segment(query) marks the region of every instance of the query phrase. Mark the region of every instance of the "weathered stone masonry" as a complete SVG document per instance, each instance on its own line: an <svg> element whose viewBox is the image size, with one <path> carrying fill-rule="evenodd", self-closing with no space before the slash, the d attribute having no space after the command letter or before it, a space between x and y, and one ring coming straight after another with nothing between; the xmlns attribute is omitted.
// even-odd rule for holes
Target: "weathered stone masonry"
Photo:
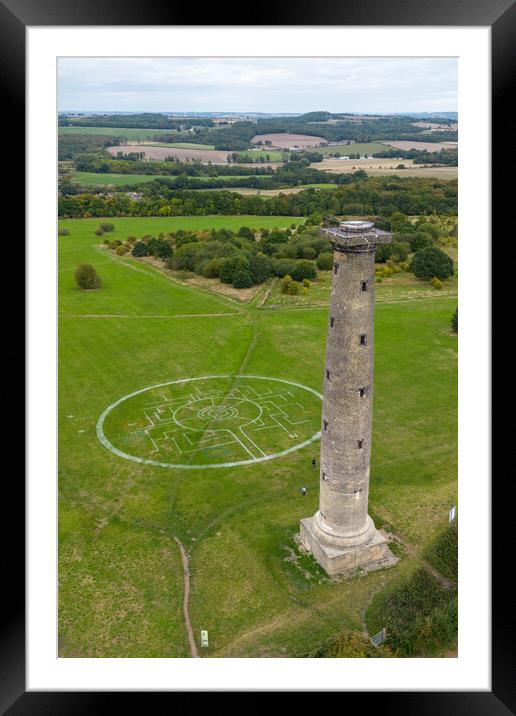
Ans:
<svg viewBox="0 0 516 716"><path fill-rule="evenodd" d="M334 248L333 279L328 324L321 437L320 472L320 508L313 517L301 520L300 536L304 545L329 574L337 574L361 566L371 570L392 564L395 560L384 537L377 531L368 513L368 502L372 425L374 346L374 261L376 244L391 241L391 235L377 229L369 222L342 222L339 228L325 230Z"/></svg>

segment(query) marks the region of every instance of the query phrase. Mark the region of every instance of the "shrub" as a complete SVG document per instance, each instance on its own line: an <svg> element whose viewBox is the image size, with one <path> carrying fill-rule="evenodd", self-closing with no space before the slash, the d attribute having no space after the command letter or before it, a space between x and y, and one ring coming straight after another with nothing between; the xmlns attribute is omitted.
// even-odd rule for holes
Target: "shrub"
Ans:
<svg viewBox="0 0 516 716"><path fill-rule="evenodd" d="M262 283L272 275L272 263L269 257L262 254L257 254L250 257L250 273L253 283L256 284Z"/></svg>
<svg viewBox="0 0 516 716"><path fill-rule="evenodd" d="M101 284L101 280L92 264L80 264L75 271L75 279L78 285L82 289L93 289L100 288Z"/></svg>
<svg viewBox="0 0 516 716"><path fill-rule="evenodd" d="M305 278L302 282L304 288L309 289L311 285L311 283L309 279Z"/></svg>
<svg viewBox="0 0 516 716"><path fill-rule="evenodd" d="M443 234L437 225L429 222L423 222L418 224L417 231L422 233L429 234L435 241Z"/></svg>
<svg viewBox="0 0 516 716"><path fill-rule="evenodd" d="M219 277L222 283L232 284L237 273L244 271L249 271L250 267L249 262L244 256L236 255L225 259L221 267Z"/></svg>
<svg viewBox="0 0 516 716"><path fill-rule="evenodd" d="M411 247L412 251L416 252L422 249L434 245L434 240L429 234L421 233L416 234L414 239L411 243Z"/></svg>
<svg viewBox="0 0 516 716"><path fill-rule="evenodd" d="M431 656L454 645L457 637L457 596L455 591L447 591L441 588L435 578L422 569L419 569L407 579L400 580L374 597L366 615L366 621L370 633L375 633L385 626L388 636L387 642L395 656Z"/></svg>
<svg viewBox="0 0 516 716"><path fill-rule="evenodd" d="M281 287L281 292L286 293L288 293L288 288L291 282L292 282L292 278L291 276L287 274L282 279L280 283Z"/></svg>
<svg viewBox="0 0 516 716"><path fill-rule="evenodd" d="M426 551L424 556L442 575L451 580L456 582L458 578L458 537L457 520L450 524L435 538Z"/></svg>
<svg viewBox="0 0 516 716"><path fill-rule="evenodd" d="M408 243L395 241L390 246L390 256L393 260L398 262L406 260L408 256L410 248L410 244Z"/></svg>
<svg viewBox="0 0 516 716"><path fill-rule="evenodd" d="M193 271L196 262L203 251L203 247L207 244L199 242L187 242L189 243L181 244L176 250L172 262L172 267L177 270L182 270Z"/></svg>
<svg viewBox="0 0 516 716"><path fill-rule="evenodd" d="M316 263L318 268L322 271L328 271L332 269L333 265L333 254L330 252L322 252L317 258Z"/></svg>
<svg viewBox="0 0 516 716"><path fill-rule="evenodd" d="M250 288L253 284L253 280L250 271L246 270L240 270L235 273L232 284L236 288Z"/></svg>
<svg viewBox="0 0 516 716"><path fill-rule="evenodd" d="M116 250L116 254L120 256L121 255L123 255L129 252L129 247L124 245L119 245L121 246L117 246Z"/></svg>
<svg viewBox="0 0 516 716"><path fill-rule="evenodd" d="M441 281L436 277L435 277L431 280L431 284L435 287L434 288L438 290L442 289L443 285Z"/></svg>
<svg viewBox="0 0 516 716"><path fill-rule="evenodd" d="M301 289L301 285L298 281L292 280L288 283L287 290L288 295L297 295L299 294Z"/></svg>
<svg viewBox="0 0 516 716"><path fill-rule="evenodd" d="M451 327L453 332L458 333L458 307L457 307L454 312L451 319Z"/></svg>
<svg viewBox="0 0 516 716"><path fill-rule="evenodd" d="M382 273L383 277L388 278L393 275L393 270L391 267L385 266L383 269Z"/></svg>
<svg viewBox="0 0 516 716"><path fill-rule="evenodd" d="M114 231L115 227L113 223L112 223L105 222L100 224L100 229L104 232L109 232Z"/></svg>
<svg viewBox="0 0 516 716"><path fill-rule="evenodd" d="M378 658L385 657L390 655L390 651L385 644L378 648L374 647L370 641L361 635L354 632L345 631L340 634L329 639L322 645L314 651L306 655L310 658Z"/></svg>
<svg viewBox="0 0 516 716"><path fill-rule="evenodd" d="M70 231L69 230L65 228L62 228L58 230L58 235L61 236L65 236L70 235Z"/></svg>
<svg viewBox="0 0 516 716"><path fill-rule="evenodd" d="M291 274L294 265L294 261L287 259L274 259L272 265L274 274L279 277L284 277Z"/></svg>
<svg viewBox="0 0 516 716"><path fill-rule="evenodd" d="M102 236L104 234L103 230L99 228L95 231L95 235L100 236Z"/></svg>
<svg viewBox="0 0 516 716"><path fill-rule="evenodd" d="M207 278L218 278L220 275L220 271L225 260L224 258L220 257L216 257L205 262L202 271L203 276Z"/></svg>
<svg viewBox="0 0 516 716"><path fill-rule="evenodd" d="M150 252L146 243L142 241L135 242L135 244L131 252L133 256L137 257L148 256Z"/></svg>
<svg viewBox="0 0 516 716"><path fill-rule="evenodd" d="M295 262L291 274L292 278L296 281L301 281L306 278L311 279L316 279L317 273L316 266L314 262L306 259L302 259Z"/></svg>
<svg viewBox="0 0 516 716"><path fill-rule="evenodd" d="M172 249L171 244L167 241L161 238L151 238L147 244L149 251L152 255L158 258L165 259L171 256L173 252Z"/></svg>
<svg viewBox="0 0 516 716"><path fill-rule="evenodd" d="M430 280L434 277L443 280L453 275L453 260L443 251L435 246L429 246L418 251L414 257L412 264L412 271L416 277L423 279Z"/></svg>
<svg viewBox="0 0 516 716"><path fill-rule="evenodd" d="M379 244L376 248L375 258L375 262L380 263L385 263L390 257L390 244Z"/></svg>

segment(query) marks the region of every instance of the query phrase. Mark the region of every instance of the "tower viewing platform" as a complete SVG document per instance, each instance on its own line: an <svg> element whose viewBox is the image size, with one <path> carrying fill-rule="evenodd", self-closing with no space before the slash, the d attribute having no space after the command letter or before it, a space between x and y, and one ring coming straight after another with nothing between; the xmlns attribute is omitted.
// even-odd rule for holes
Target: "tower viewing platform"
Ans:
<svg viewBox="0 0 516 716"><path fill-rule="evenodd" d="M393 564L397 560L390 551L386 539L376 528L368 513L372 419L374 365L374 301L375 249L378 244L391 242L392 234L376 228L371 221L348 221L334 227L322 229L333 245L333 278L328 323L321 436L319 510L311 517L301 520L300 539L330 576L361 567L369 571Z"/></svg>

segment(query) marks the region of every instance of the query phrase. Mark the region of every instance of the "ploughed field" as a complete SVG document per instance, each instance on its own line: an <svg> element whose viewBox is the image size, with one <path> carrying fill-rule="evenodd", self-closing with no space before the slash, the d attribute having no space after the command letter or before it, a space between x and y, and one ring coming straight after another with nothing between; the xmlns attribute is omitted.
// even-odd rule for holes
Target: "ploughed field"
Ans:
<svg viewBox="0 0 516 716"><path fill-rule="evenodd" d="M381 176L397 174L404 177L416 176L446 179L456 179L458 175L458 166L440 166L420 164L416 164L410 159L399 158L391 159L381 158L353 159L331 158L327 157L321 162L316 162L309 165L313 168L333 174L352 173L362 169L370 176ZM398 169L402 163L405 169Z"/></svg>
<svg viewBox="0 0 516 716"><path fill-rule="evenodd" d="M420 150L424 150L431 152L439 151L443 149L456 149L459 144L455 141L431 142L423 142L415 140L395 140L397 141L384 140L383 143L391 147L403 150L409 150L413 149Z"/></svg>
<svg viewBox="0 0 516 716"><path fill-rule="evenodd" d="M226 164L229 152L210 149L188 148L173 146L169 144L163 146L161 144L130 144L122 146L109 146L105 150L115 157L121 150L123 153L140 152L144 153L146 159L150 159L163 161L168 157L172 156L181 161L188 160L194 160L204 162L211 162L217 164Z"/></svg>
<svg viewBox="0 0 516 716"><path fill-rule="evenodd" d="M269 134L263 134L254 136L251 141L254 145L261 141L264 145L267 140L271 142L271 147L283 149L291 149L295 147L301 148L305 148L317 146L321 144L327 144L327 140L322 137L298 134L286 133L273 133Z"/></svg>
<svg viewBox="0 0 516 716"><path fill-rule="evenodd" d="M322 383L328 315L327 305L301 308L242 303L170 279L151 266L108 252L95 234L100 219L60 220L69 233L59 238L59 653L63 657L190 657L183 611L183 569L176 537L188 551L190 572L190 618L201 657L301 657L344 628L361 634L365 608L397 579L406 578L417 569L416 558L407 552L393 569L331 582L309 557L300 554L295 538L300 518L313 514L318 505L318 471L311 468L311 459L318 455ZM411 543L420 556L447 522L448 508L456 502L457 338L449 330L456 297L436 296L377 304L375 326L376 369L370 511L379 527L388 524ZM168 218L115 218L111 239L190 229L290 226L303 220L291 217L205 216ZM100 290L79 291L72 275L80 261L94 264L104 284ZM200 629L209 630L210 648L200 649Z"/></svg>

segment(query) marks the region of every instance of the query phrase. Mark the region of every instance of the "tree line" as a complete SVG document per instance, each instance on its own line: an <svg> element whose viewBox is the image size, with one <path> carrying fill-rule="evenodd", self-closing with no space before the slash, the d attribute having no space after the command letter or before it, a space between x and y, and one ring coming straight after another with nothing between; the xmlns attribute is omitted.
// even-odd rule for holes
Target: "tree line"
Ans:
<svg viewBox="0 0 516 716"><path fill-rule="evenodd" d="M418 177L370 177L366 177L348 184L341 185L334 189L307 189L295 194L282 194L273 197L247 196L223 190L213 191L164 190L160 196L144 196L138 202L123 193L115 193L110 196L87 194L60 196L58 200L59 216L63 218L130 216L172 216L220 214L225 215L264 215L307 216L356 215L377 214L389 216L396 212L412 215L442 214L457 215L457 182Z"/></svg>

